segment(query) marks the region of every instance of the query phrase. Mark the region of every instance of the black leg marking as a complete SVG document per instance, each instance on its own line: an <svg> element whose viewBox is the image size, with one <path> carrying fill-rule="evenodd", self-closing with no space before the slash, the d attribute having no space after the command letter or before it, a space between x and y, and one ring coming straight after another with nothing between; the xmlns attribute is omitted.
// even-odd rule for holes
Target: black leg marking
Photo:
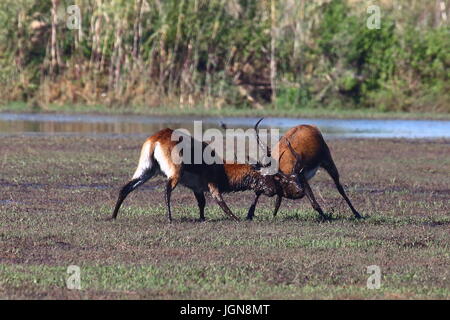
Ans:
<svg viewBox="0 0 450 320"><path fill-rule="evenodd" d="M167 209L167 215L169 222L172 222L171 207L170 203L172 190L173 190L172 184L172 180L168 180L170 181L167 181L165 193L165 198Z"/></svg>
<svg viewBox="0 0 450 320"><path fill-rule="evenodd" d="M274 210L273 215L275 218L280 207L282 201L282 197L281 195L277 195L275 202L275 206Z"/></svg>
<svg viewBox="0 0 450 320"><path fill-rule="evenodd" d="M353 206L351 202L347 196L340 182L339 178L339 174L336 167L335 167L334 163L330 162L332 163L327 163L322 165L322 166L328 173L333 180L339 192L346 202L350 208L356 218L359 219L363 217L359 214L359 213Z"/></svg>
<svg viewBox="0 0 450 320"><path fill-rule="evenodd" d="M338 180L336 183L336 186L338 190L341 195L345 200L349 206L353 213L355 217L355 218L359 219L363 218L359 213L353 206L346 194L341 184L340 184Z"/></svg>
<svg viewBox="0 0 450 320"><path fill-rule="evenodd" d="M204 211L206 200L203 192L194 192L194 194L196 198L199 209L200 217L200 221L204 221L205 220Z"/></svg>
<svg viewBox="0 0 450 320"><path fill-rule="evenodd" d="M252 220L254 216L255 209L257 204L257 202L261 194L262 193L256 193L256 196L250 208L249 209L247 216L247 220Z"/></svg>
<svg viewBox="0 0 450 320"><path fill-rule="evenodd" d="M322 219L327 219L329 218L325 215L320 206L317 202L311 189L308 182L307 182L305 177L304 177L302 173L300 176L300 180L301 184L305 191L306 195L308 198L312 206L320 215Z"/></svg>

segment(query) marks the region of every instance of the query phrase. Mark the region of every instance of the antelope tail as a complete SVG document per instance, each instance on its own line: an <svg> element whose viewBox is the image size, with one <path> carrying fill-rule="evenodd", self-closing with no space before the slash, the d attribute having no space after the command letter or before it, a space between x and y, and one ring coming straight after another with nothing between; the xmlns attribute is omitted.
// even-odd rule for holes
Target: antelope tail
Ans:
<svg viewBox="0 0 450 320"><path fill-rule="evenodd" d="M137 168L132 178L132 180L141 178L147 175L153 168L155 164L154 153L155 148L155 144L150 141L146 141L143 146L141 150L140 156Z"/></svg>
<svg viewBox="0 0 450 320"><path fill-rule="evenodd" d="M150 141L146 141L142 147L139 161L138 166L131 180L121 188L111 219L116 219L118 213L122 203L128 195L130 193L143 184L153 176L158 168L155 164L155 160L153 156L154 150L154 144Z"/></svg>

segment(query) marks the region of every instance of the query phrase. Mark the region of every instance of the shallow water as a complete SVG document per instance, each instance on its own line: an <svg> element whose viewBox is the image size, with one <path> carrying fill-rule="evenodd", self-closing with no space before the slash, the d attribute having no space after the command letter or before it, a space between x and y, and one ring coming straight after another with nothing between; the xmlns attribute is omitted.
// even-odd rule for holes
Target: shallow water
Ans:
<svg viewBox="0 0 450 320"><path fill-rule="evenodd" d="M129 136L133 135L144 136L150 135L156 131L167 127L174 128L186 128L192 132L194 120L203 120L203 130L210 128L220 128L221 123L225 123L228 128L251 128L259 118L245 117L200 117L150 116L94 115L35 114L0 113L0 135L22 134L31 135L78 135L115 136ZM267 118L261 123L261 127L275 127L280 129L282 133L292 127L301 124L312 124L318 126L326 137L337 138L425 138L429 139L436 138L450 138L450 121L430 120L384 120L362 119L312 119L290 118Z"/></svg>

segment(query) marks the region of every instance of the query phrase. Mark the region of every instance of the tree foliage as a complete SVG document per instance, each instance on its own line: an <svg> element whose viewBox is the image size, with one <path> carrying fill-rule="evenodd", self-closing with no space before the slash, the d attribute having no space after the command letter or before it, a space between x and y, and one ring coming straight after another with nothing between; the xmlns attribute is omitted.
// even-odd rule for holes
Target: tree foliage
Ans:
<svg viewBox="0 0 450 320"><path fill-rule="evenodd" d="M367 27L367 1L320 0L316 1L296 0L87 0L3 0L0 4L0 91L3 101L26 100L38 103L137 104L152 106L175 104L187 107L202 105L208 108L220 108L230 105L283 108L324 107L337 108L341 107L441 111L450 112L449 81L450 59L450 28L435 1L373 1L381 7L381 28L372 30ZM67 28L68 7L74 4L81 9L81 29L75 30ZM275 79L277 95L272 94Z"/></svg>

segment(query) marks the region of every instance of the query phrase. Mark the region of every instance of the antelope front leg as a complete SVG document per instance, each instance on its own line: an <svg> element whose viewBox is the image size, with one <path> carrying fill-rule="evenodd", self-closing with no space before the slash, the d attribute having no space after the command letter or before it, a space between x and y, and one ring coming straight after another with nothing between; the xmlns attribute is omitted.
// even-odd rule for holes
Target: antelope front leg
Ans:
<svg viewBox="0 0 450 320"><path fill-rule="evenodd" d="M300 174L299 178L302 186L304 189L305 193L309 200L313 208L320 214L321 218L325 220L329 219L330 218L326 215L325 215L320 206L317 202L311 189L306 179L303 175L304 174Z"/></svg>
<svg viewBox="0 0 450 320"><path fill-rule="evenodd" d="M281 195L277 195L275 202L275 207L273 213L273 215L275 218L280 207L282 201L282 197Z"/></svg>
<svg viewBox="0 0 450 320"><path fill-rule="evenodd" d="M239 218L235 216L226 204L223 199L221 194L218 189L214 184L208 184L209 189L211 193L211 194L215 200L224 212L231 217L236 221L239 221Z"/></svg>
<svg viewBox="0 0 450 320"><path fill-rule="evenodd" d="M250 208L249 209L246 220L251 220L253 219L256 206L258 200L261 194L262 193L256 193L256 196Z"/></svg>

